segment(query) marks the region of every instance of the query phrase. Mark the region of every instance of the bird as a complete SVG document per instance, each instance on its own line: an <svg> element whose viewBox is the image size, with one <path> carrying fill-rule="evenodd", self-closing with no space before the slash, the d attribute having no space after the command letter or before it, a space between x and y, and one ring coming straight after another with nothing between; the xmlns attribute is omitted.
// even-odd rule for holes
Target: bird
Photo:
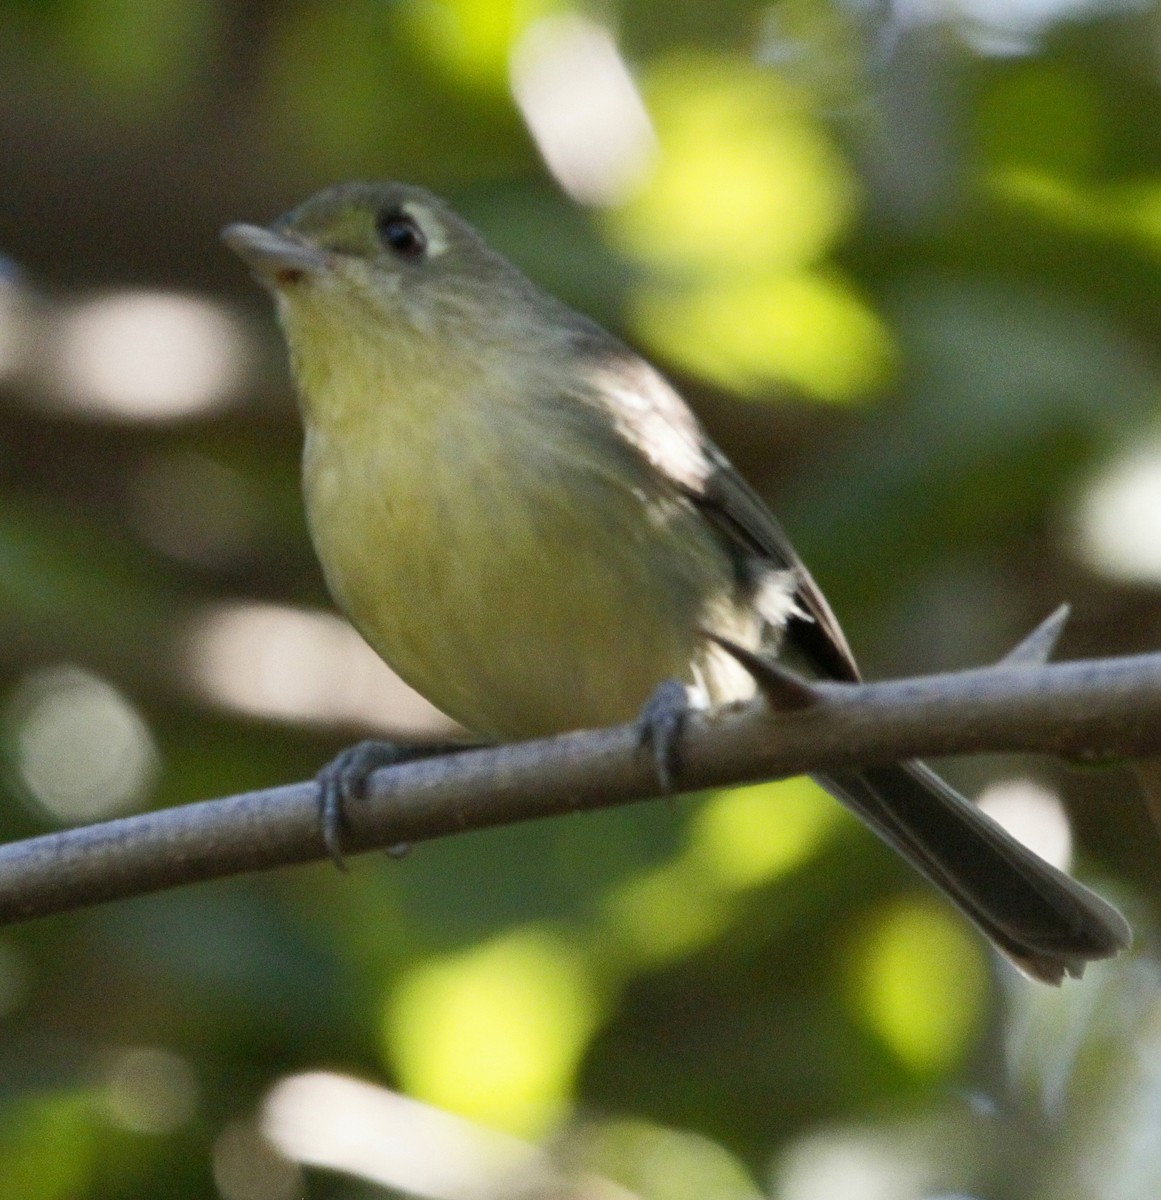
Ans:
<svg viewBox="0 0 1161 1200"><path fill-rule="evenodd" d="M646 730L679 731L681 711L750 699L757 688L746 654L822 680L859 681L859 669L832 609L768 507L716 447L674 385L627 344L540 288L433 193L403 182L350 182L326 188L268 226L232 223L221 235L274 298L304 427L302 479L309 532L330 594L360 634L401 678L482 743L528 739L643 718ZM1131 929L1116 907L1031 852L923 763L818 772L816 780L929 880L1026 976L1054 985L1130 945ZM392 744L361 743L320 773L329 839L338 839L336 808L358 792L371 768L406 755Z"/></svg>

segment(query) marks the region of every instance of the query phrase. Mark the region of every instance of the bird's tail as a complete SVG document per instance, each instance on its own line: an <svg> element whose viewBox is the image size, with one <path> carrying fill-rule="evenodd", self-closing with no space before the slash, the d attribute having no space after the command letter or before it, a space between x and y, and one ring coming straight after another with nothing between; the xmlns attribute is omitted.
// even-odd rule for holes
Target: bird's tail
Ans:
<svg viewBox="0 0 1161 1200"><path fill-rule="evenodd" d="M1028 976L1057 985L1065 975L1080 978L1088 961L1110 957L1131 943L1131 930L1119 911L1091 891L1035 855L920 762L830 773L816 779L953 901L962 912Z"/></svg>

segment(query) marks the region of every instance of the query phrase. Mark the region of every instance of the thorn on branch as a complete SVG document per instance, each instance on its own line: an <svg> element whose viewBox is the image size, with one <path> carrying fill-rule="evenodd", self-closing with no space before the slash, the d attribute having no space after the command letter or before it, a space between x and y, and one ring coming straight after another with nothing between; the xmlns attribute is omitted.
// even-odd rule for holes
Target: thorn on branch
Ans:
<svg viewBox="0 0 1161 1200"><path fill-rule="evenodd" d="M1049 661L1071 613L1070 605L1064 603L1017 645L999 660L1000 664L1006 666L1043 666Z"/></svg>
<svg viewBox="0 0 1161 1200"><path fill-rule="evenodd" d="M772 709L785 711L805 708L818 703L819 694L809 681L775 662L772 658L761 656L726 638L708 631L703 631L705 636L735 658L753 677L760 691Z"/></svg>

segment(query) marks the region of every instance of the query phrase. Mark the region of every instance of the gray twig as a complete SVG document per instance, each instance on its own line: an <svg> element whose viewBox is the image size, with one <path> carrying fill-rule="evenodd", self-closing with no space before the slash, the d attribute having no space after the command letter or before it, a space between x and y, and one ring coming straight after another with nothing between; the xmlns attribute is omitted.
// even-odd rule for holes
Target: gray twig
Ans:
<svg viewBox="0 0 1161 1200"><path fill-rule="evenodd" d="M691 790L922 756L986 752L1033 751L1090 762L1161 755L1161 654L1035 666L1042 644L989 668L870 684L813 683L810 705L773 712L761 700L689 717L683 729L681 788ZM315 783L299 783L71 829L0 847L0 922L12 922L197 881L324 858ZM345 851L354 853L564 813L592 810L643 800L659 792L653 767L634 724L410 762L376 772L363 802L349 806Z"/></svg>

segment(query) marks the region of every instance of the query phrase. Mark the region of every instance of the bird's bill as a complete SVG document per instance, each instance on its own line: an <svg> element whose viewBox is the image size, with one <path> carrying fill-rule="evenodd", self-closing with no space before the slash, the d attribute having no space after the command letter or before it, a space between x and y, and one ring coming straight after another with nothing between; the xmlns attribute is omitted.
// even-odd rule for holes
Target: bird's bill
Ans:
<svg viewBox="0 0 1161 1200"><path fill-rule="evenodd" d="M315 247L293 239L285 235L260 226L239 223L227 226L221 233L223 241L249 265L263 283L289 283L305 274L317 274L328 266L327 254Z"/></svg>

